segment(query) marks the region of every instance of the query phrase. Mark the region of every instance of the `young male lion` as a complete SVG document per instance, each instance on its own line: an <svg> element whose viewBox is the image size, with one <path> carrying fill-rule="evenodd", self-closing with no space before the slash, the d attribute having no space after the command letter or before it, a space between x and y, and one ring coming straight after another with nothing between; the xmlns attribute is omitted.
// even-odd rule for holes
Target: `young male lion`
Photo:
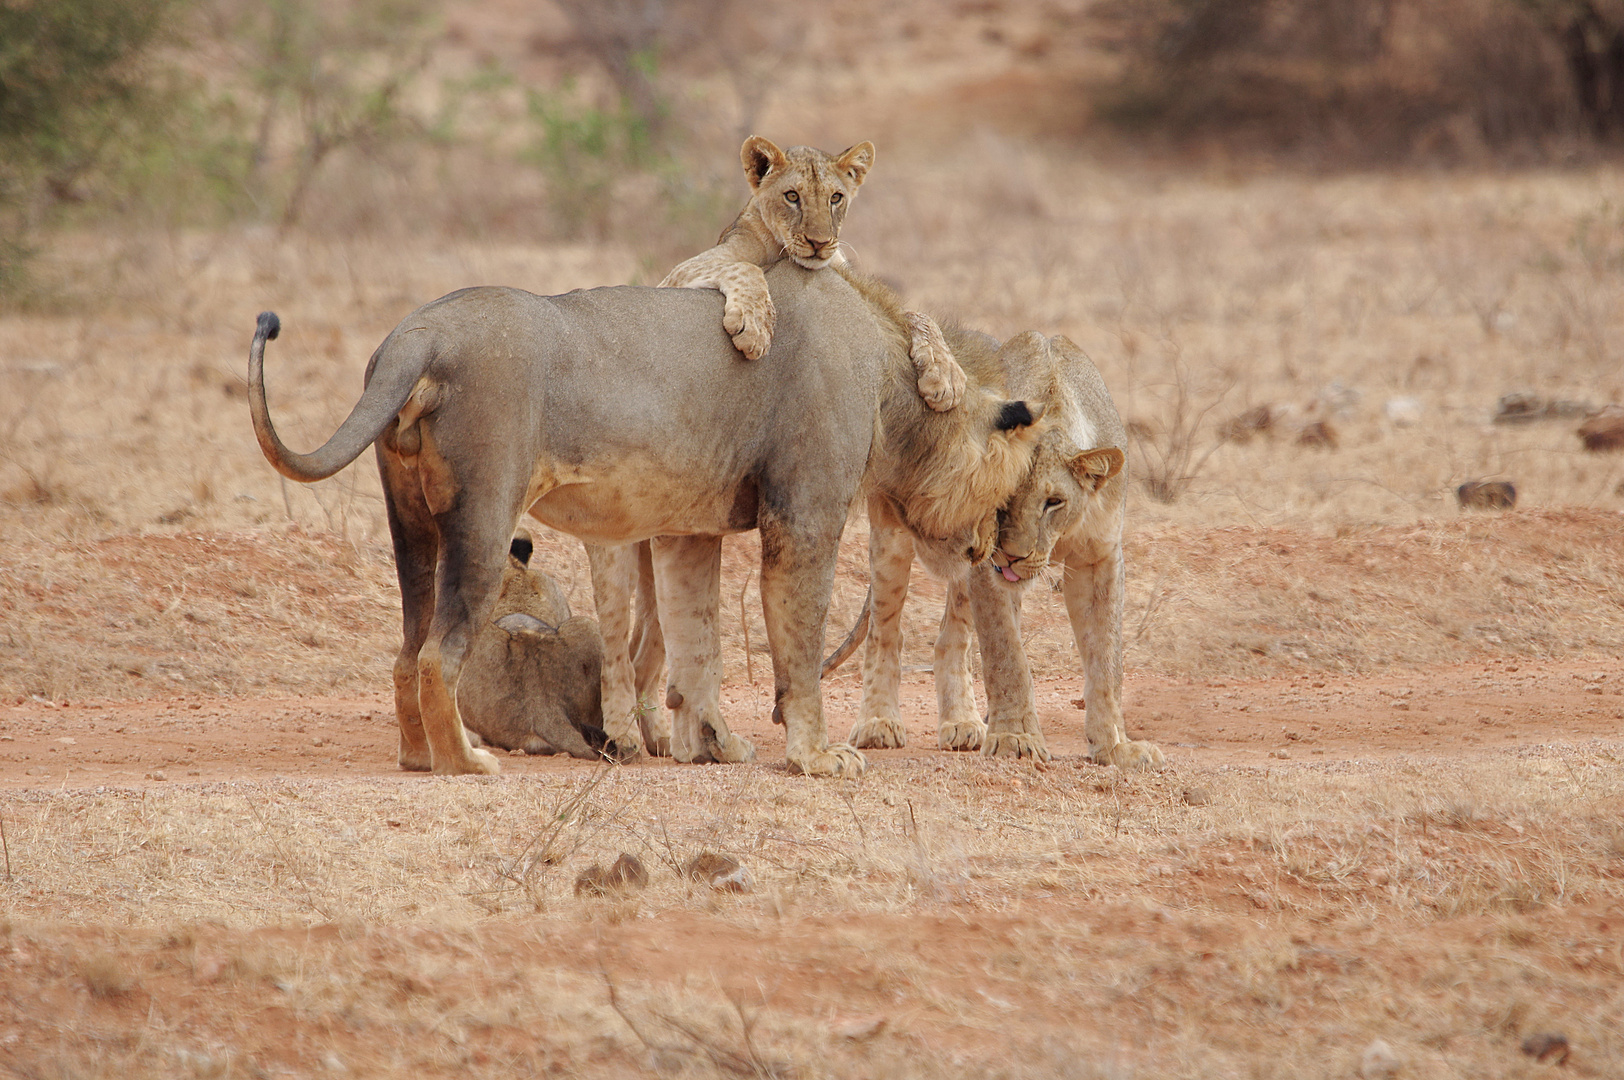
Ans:
<svg viewBox="0 0 1624 1080"><path fill-rule="evenodd" d="M1127 769L1159 767L1165 759L1158 746L1126 737L1121 707L1124 564L1122 550L1125 432L1098 370L1079 347L1061 335L1048 339L1030 330L1001 345L973 333L952 336L954 351L977 382L992 382L1001 368L1005 392L1043 403L1049 424L1041 434L1029 472L998 513L997 540L988 563L970 566L925 564L950 585L932 665L938 694L940 748L1048 759L1036 712L1032 680L1020 633L1020 604L1027 585L1053 564L1061 568L1061 589L1085 673L1085 733L1093 760ZM859 748L903 746L907 742L899 711L901 613L916 541L895 517L870 505L870 556L872 588L859 718L848 740ZM981 648L988 703L987 722L977 715L968 655L972 617ZM848 652L863 635L861 624L841 652Z"/></svg>
<svg viewBox="0 0 1624 1080"><path fill-rule="evenodd" d="M759 359L769 349L777 316L765 281L765 270L786 257L811 271L846 262L839 252L839 233L848 207L874 163L874 144L864 141L834 157L812 147L798 146L783 150L764 137L752 136L741 146L741 160L753 195L714 247L680 263L660 283L661 287L714 288L724 293L724 328L747 359ZM910 338L910 355L918 375L918 391L932 409L945 412L960 404L966 381L936 322L921 313L908 312L906 317Z"/></svg>

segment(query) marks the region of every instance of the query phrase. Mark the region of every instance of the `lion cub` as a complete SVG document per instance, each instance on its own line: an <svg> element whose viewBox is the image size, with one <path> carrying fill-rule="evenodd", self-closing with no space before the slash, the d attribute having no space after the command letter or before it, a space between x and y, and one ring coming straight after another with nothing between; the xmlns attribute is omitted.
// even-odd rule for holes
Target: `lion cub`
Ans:
<svg viewBox="0 0 1624 1080"><path fill-rule="evenodd" d="M812 147L798 146L783 150L766 138L752 136L741 146L741 160L752 191L751 198L714 247L679 264L660 283L661 287L716 288L724 294L724 328L747 359L759 359L769 349L776 315L763 271L787 256L808 270L845 263L839 252L839 232L845 213L874 160L874 144L864 141L834 157ZM927 315L908 311L911 356L918 375L919 392L934 411L948 411L962 400L966 377L954 358L938 325Z"/></svg>

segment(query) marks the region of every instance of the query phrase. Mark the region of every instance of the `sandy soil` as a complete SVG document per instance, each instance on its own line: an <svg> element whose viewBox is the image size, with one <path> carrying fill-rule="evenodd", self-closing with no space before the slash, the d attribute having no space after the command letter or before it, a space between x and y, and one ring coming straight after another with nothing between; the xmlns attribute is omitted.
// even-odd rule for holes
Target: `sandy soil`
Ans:
<svg viewBox="0 0 1624 1080"><path fill-rule="evenodd" d="M1624 676L1591 662L1535 663L1496 660L1366 677L1309 676L1192 682L1129 676L1124 695L1135 736L1161 743L1175 760L1197 765L1273 766L1282 760L1339 761L1398 755L1448 758L1545 742L1624 739ZM0 789L128 787L298 777L414 781L394 767L395 724L389 695L222 698L186 696L145 701L31 701L0 707ZM1084 758L1081 677L1041 679L1036 690L1049 748L1059 761ZM771 700L758 672L758 686L728 684L723 695L734 728L756 744L761 764L781 768L784 734L767 720ZM927 674L906 677L902 699L911 743L905 749L868 752L876 769L896 760L935 758L934 692ZM853 674L832 681L827 713L830 730L837 739L855 722L859 683ZM558 775L592 768L566 757L535 757L513 752L504 759L504 774L526 776ZM668 760L644 760L629 769L683 769Z"/></svg>

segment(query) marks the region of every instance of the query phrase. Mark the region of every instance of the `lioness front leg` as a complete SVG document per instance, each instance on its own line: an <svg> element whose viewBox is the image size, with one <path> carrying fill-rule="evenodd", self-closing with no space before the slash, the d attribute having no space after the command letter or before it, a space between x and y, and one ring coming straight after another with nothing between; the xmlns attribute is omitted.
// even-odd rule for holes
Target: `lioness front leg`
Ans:
<svg viewBox="0 0 1624 1080"><path fill-rule="evenodd" d="M949 581L946 603L935 649L933 670L938 700L938 746L946 750L976 750L982 747L987 727L977 714L969 655L971 636L971 605L967 576Z"/></svg>
<svg viewBox="0 0 1624 1080"><path fill-rule="evenodd" d="M982 751L987 756L1031 757L1043 761L1051 759L1036 714L1031 675L1020 637L1019 622L1020 594L1002 587L988 565L971 567L969 583L972 610L981 647L989 713Z"/></svg>
<svg viewBox="0 0 1624 1080"><path fill-rule="evenodd" d="M896 521L882 499L870 499L869 551L871 586L870 627L864 651L861 701L857 720L847 739L857 748L899 748L906 745L906 733L900 718L901 613L905 603L914 551L913 537Z"/></svg>
<svg viewBox="0 0 1624 1080"><path fill-rule="evenodd" d="M1125 574L1121 546L1117 542L1103 556L1090 560L1086 552L1069 553L1063 564L1062 592L1085 674L1085 732L1093 759L1102 764L1115 765L1124 770L1161 767L1166 759L1161 749L1151 742L1127 739L1121 710L1122 660L1121 622Z"/></svg>
<svg viewBox="0 0 1624 1080"><path fill-rule="evenodd" d="M660 283L660 287L715 288L724 295L723 327L741 353L748 359L757 360L768 351L775 327L776 312L761 268L753 263L739 260L723 248L715 248L686 260L671 271Z"/></svg>
<svg viewBox="0 0 1624 1080"><path fill-rule="evenodd" d="M855 778L866 769L865 755L850 745L829 743L822 706L820 678L823 635L833 583L838 542L845 515L843 510L837 519L825 523L822 535L799 537L778 520L761 520L762 560L760 583L764 619L774 668L775 696L774 718L786 727L786 754L790 770L809 776Z"/></svg>
<svg viewBox="0 0 1624 1080"><path fill-rule="evenodd" d="M918 312L905 312L910 331L910 355L918 376L917 389L931 409L941 412L950 411L962 401L966 386L966 375L952 353L938 324L928 315Z"/></svg>
<svg viewBox="0 0 1624 1080"><path fill-rule="evenodd" d="M672 713L671 755L680 762L747 762L754 759L754 745L729 730L722 715L719 698L722 670L718 632L721 538L712 536L657 538L651 542L656 596L670 661L670 675L666 704Z"/></svg>
<svg viewBox="0 0 1624 1080"><path fill-rule="evenodd" d="M586 544L595 602L604 648L601 676L602 725L608 742L607 751L617 759L628 760L642 753L635 672L631 654L633 626L632 600L638 577L638 544L606 545Z"/></svg>

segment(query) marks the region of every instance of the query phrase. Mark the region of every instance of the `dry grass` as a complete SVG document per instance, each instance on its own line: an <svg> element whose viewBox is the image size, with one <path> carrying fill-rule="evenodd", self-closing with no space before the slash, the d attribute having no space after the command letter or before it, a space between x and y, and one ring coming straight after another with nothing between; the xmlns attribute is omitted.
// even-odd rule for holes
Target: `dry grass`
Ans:
<svg viewBox="0 0 1624 1080"><path fill-rule="evenodd" d="M1617 349L1624 261L1615 207L1624 201L1616 171L1303 179L1110 173L1073 158L995 140L929 163L887 158L846 232L865 265L899 278L916 303L1003 336L1033 326L1081 341L1100 364L1126 418L1166 431L1183 404L1190 476L1176 502L1161 504L1136 483L1129 515L1131 664L1171 673L1238 673L1274 665L1364 669L1377 663L1437 661L1503 647L1526 656L1588 655L1616 649L1612 604L1619 573L1608 515L1623 507L1624 455L1583 453L1566 420L1507 427L1487 422L1496 399L1512 389L1601 404L1624 395ZM460 285L497 280L544 291L648 277L632 250L274 236L249 233L66 237L47 267L68 285L69 306L0 318L0 523L8 661L0 693L146 695L161 681L115 674L150 655L187 681L229 693L264 685L352 690L376 684L394 648L387 546L375 473L366 462L311 488L282 483L262 462L248 427L240 383L248 331L259 308L277 308L287 327L268 364L272 407L295 445L313 445L335 427L354 399L365 354L410 306ZM163 577L163 564L52 595L53 568L86 556L115 562L120 535L206 536L191 548L217 601L207 612ZM278 561L250 562L247 547L279 548L290 525L337 540L320 555L342 570L289 610L276 611ZM1288 434L1217 446L1223 420L1263 402L1328 417L1340 434L1335 450L1299 447ZM1450 494L1463 479L1513 479L1523 511L1585 506L1608 514L1467 526ZM1034 648L1041 672L1070 664L1059 604L1034 602ZM755 550L748 537L728 550L730 673L745 666L737 600ZM848 535L832 622L847 624L862 597L862 523ZM543 557L583 609L589 593L577 546L558 540ZM926 604L910 615L911 664L923 663L936 614ZM1382 406L1394 396L1415 399L1421 423L1395 425ZM327 620L313 598L336 591L360 606ZM217 580L247 573L256 596L221 596ZM1269 546L1301 546L1314 557L1276 565ZM235 623L268 603L268 634ZM1555 524L1572 559L1532 535ZM1201 556L1214 528L1284 532L1220 534L1214 559ZM100 656L73 646L97 622ZM226 644L240 630L261 643ZM766 639L752 612L751 643Z"/></svg>
<svg viewBox="0 0 1624 1080"><path fill-rule="evenodd" d="M519 1065L569 1067L582 1074L846 1076L863 1062L897 1076L1258 1076L1341 1075L1374 1037L1394 1045L1414 1076L1535 1074L1514 1050L1523 1034L1559 1029L1576 1045L1575 1076L1608 1076L1624 1064L1615 1026L1624 962L1609 926L1624 898L1624 851L1616 821L1624 795L1616 745L1480 755L1440 770L1426 758L1262 769L1194 767L1137 779L1071 762L1041 769L969 759L895 762L859 783L809 784L770 767L572 771L564 784L473 780L213 785L134 792L29 792L4 799L16 880L5 888L4 984L32 1003L0 1012L0 1047L27 1067L158 1075L197 1054L237 1071L319 1068L333 1054L359 1075L510 1075ZM624 850L651 868L650 887L621 900L573 896L575 874ZM753 869L752 895L719 894L684 878L676 869L700 849L729 851ZM97 1037L53 1045L46 1037L79 986L76 1027ZM1028 1048L1019 1065L997 1065L1010 1048ZM1193 807L1182 793L1195 786L1209 801Z"/></svg>

